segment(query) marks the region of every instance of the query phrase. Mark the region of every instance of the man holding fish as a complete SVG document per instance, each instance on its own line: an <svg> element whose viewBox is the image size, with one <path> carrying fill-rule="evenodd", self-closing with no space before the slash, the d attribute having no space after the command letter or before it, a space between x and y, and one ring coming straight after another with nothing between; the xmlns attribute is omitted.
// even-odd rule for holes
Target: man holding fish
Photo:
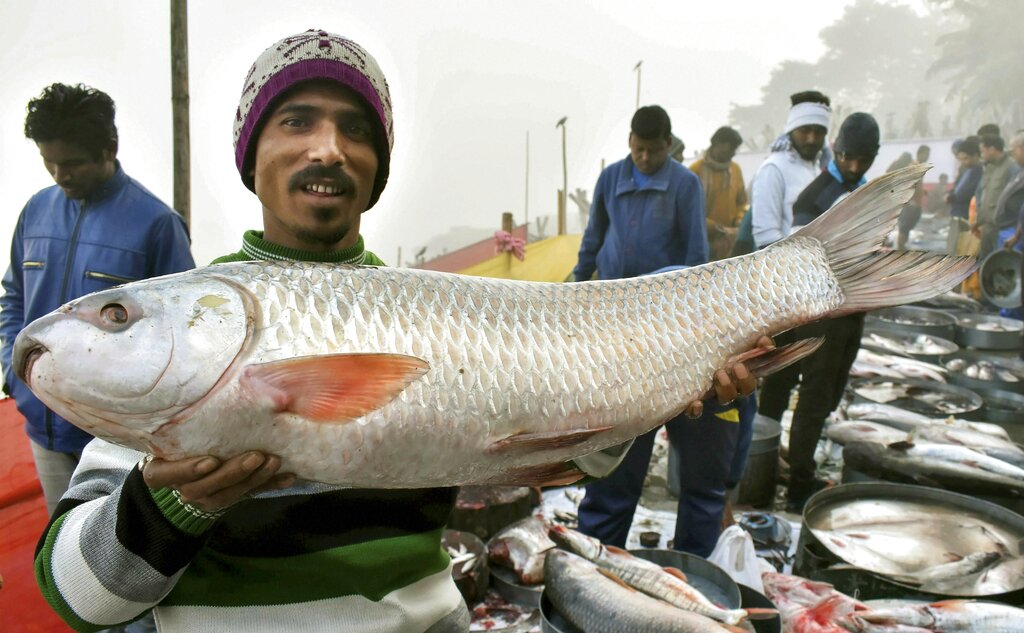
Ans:
<svg viewBox="0 0 1024 633"><path fill-rule="evenodd" d="M231 457L198 456L165 460L97 439L86 448L70 489L61 501L39 545L36 564L38 582L51 605L75 630L90 631L131 621L152 608L160 631L465 631L470 617L454 582L440 538L456 496L455 487L371 489L326 485L281 472L281 457L262 451L242 451ZM393 130L388 84L375 60L354 41L323 31L312 30L283 39L259 55L246 79L234 127L236 164L243 182L262 203L264 231L246 231L241 250L217 261L279 260L383 265L365 246L359 231L361 214L376 203L388 179ZM280 411L292 404L287 392L314 391L309 418L332 397L344 401L325 406L359 408L363 399L376 397L373 380L399 356L378 354L380 366L336 364L307 371L319 358L307 356L286 362L275 375L246 373ZM724 401L754 390L751 373L737 364L733 378L720 371L715 391ZM191 323L239 317L219 310L227 300L209 293L196 298ZM115 332L126 326L136 307L109 303L97 312L96 322ZM320 392L332 372L348 371L361 390L345 394ZM33 375L39 354L22 355L22 375ZM241 419L237 441L254 442L255 429ZM105 415L93 418L100 435L110 430ZM187 340L176 339L175 355L188 354ZM328 425L361 434L360 424ZM219 337L210 354L234 344ZM306 318L293 308L278 319ZM272 432L287 434L286 423Z"/></svg>

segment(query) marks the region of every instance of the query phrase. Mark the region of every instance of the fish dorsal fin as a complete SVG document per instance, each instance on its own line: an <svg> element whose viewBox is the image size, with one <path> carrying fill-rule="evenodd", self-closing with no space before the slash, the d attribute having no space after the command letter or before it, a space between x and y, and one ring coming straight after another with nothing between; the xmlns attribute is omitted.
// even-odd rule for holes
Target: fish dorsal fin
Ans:
<svg viewBox="0 0 1024 633"><path fill-rule="evenodd" d="M895 442L888 444L888 448L901 451L906 451L911 449L916 445L911 441L907 440L905 441L901 441Z"/></svg>
<svg viewBox="0 0 1024 633"><path fill-rule="evenodd" d="M678 569L673 567L663 567L663 570L670 575L684 582L688 582L688 578L685 573Z"/></svg>
<svg viewBox="0 0 1024 633"><path fill-rule="evenodd" d="M563 431L554 431L514 434L494 442L484 450L488 454L503 454L530 453L537 451L569 447L584 442L599 433L611 430L614 426L605 426L592 429L574 429Z"/></svg>
<svg viewBox="0 0 1024 633"><path fill-rule="evenodd" d="M765 620L774 618L779 615L779 610L772 608L746 608L747 618L751 620Z"/></svg>
<svg viewBox="0 0 1024 633"><path fill-rule="evenodd" d="M637 591L636 589L628 584L624 581L617 575L613 572L604 568L596 567L597 571L604 576L622 586L623 587L628 589L633 592Z"/></svg>
<svg viewBox="0 0 1024 633"><path fill-rule="evenodd" d="M269 400L274 411L293 413L314 422L325 423L344 423L358 418L385 405L426 372L430 367L424 360L411 356L395 354L333 354L301 357L252 365L243 368L241 380L244 387L259 398Z"/></svg>

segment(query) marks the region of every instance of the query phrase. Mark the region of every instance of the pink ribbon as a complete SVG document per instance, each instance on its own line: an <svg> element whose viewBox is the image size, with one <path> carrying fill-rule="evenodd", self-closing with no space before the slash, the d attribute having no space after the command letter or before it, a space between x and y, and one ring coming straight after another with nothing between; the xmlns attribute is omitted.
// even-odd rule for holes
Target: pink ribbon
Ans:
<svg viewBox="0 0 1024 633"><path fill-rule="evenodd" d="M507 231L499 230L494 233L495 249L496 254L505 252L512 253L518 260L523 261L525 258L525 240L514 236Z"/></svg>

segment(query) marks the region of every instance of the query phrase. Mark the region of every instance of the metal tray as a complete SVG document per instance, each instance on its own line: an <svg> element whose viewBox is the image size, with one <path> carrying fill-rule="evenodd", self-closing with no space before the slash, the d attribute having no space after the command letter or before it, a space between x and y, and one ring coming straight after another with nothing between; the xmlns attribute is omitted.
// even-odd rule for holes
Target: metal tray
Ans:
<svg viewBox="0 0 1024 633"><path fill-rule="evenodd" d="M1024 393L1024 361L1012 358L1004 358L995 356L990 353L973 350L962 350L957 353L940 359L940 364L948 369L948 379L950 383L976 391L982 389L997 389L1020 393ZM1013 371L1015 375L1019 375L1020 380L1013 382L998 379L986 380L979 378L973 378L959 371L954 370L949 367L950 363L958 359L962 359L969 364L974 364L984 361L991 363L998 370Z"/></svg>
<svg viewBox="0 0 1024 633"><path fill-rule="evenodd" d="M931 417L945 417L949 415L964 416L980 410L983 406L983 400L979 395L968 389L954 385L939 383L934 381L915 379L865 378L851 381L848 387L852 393L854 402L877 402L881 404L888 404ZM912 398L901 398L887 402L879 402L857 392L860 388L864 386L880 385L884 383L907 385L919 391L947 395L963 402L962 406L939 409L928 405L920 400Z"/></svg>
<svg viewBox="0 0 1024 633"><path fill-rule="evenodd" d="M761 593L743 584L738 584L741 596L741 608L764 608L777 609L776 605L768 598ZM753 629L755 633L783 633L781 615L777 615L773 618L765 620L750 620L749 624Z"/></svg>
<svg viewBox="0 0 1024 633"><path fill-rule="evenodd" d="M814 535L811 526L820 524L830 511L849 503L877 500L895 500L931 506L981 520L1003 533L1007 542L1020 544L1020 540L1024 535L1024 517L1001 506L969 496L934 488L892 483L846 483L817 493L808 501L803 513L800 539L793 570L794 574L833 584L837 590L864 600L899 598L922 599L932 601L964 597L923 591L916 587L899 583L883 575L849 565L841 556L828 548ZM987 599L1014 604L1024 603L1024 586L1005 593L983 596ZM837 563L843 566L834 569ZM1019 551L1010 554L1020 555Z"/></svg>
<svg viewBox="0 0 1024 633"><path fill-rule="evenodd" d="M539 606L541 594L543 590L544 584L530 585L521 584L514 570L494 565L490 571L491 585L501 596L510 602L521 605L535 608Z"/></svg>
<svg viewBox="0 0 1024 633"><path fill-rule="evenodd" d="M970 297L953 291L950 291L910 305L920 307L942 310L954 315L966 313L977 313L982 311L983 307L981 303Z"/></svg>
<svg viewBox="0 0 1024 633"><path fill-rule="evenodd" d="M990 422L1002 425L1013 425L1024 427L1024 394L1000 389L989 388L973 390L984 399L985 404L982 410L978 413L980 421ZM1013 434L1010 428L1006 427L1012 438Z"/></svg>
<svg viewBox="0 0 1024 633"><path fill-rule="evenodd" d="M1024 331L1024 322L993 315L982 315L965 315L958 318L956 323L954 341L965 347L973 347L983 349L1000 349L1015 350L1021 348ZM988 331L977 327L986 324L998 325L1009 329L1007 331Z"/></svg>
<svg viewBox="0 0 1024 633"><path fill-rule="evenodd" d="M979 271L979 283L983 297L992 304L1002 308L1015 308L1021 306L1021 287L1022 253L1008 249L998 249L988 255L981 264Z"/></svg>
<svg viewBox="0 0 1024 633"><path fill-rule="evenodd" d="M899 332L873 327L869 327L864 330L861 340L862 347L866 347L883 353L906 357L930 363L937 363L940 358L957 353L961 348L950 339L928 334ZM919 352L913 350L914 343L920 336L927 336L936 347L942 349L937 351L928 350ZM894 350L884 344L872 339L872 335L877 335L891 340L905 348L901 350Z"/></svg>
<svg viewBox="0 0 1024 633"><path fill-rule="evenodd" d="M944 311L935 309L911 306L897 306L868 313L867 323L873 328L908 334L926 334L952 340L954 333L955 317Z"/></svg>

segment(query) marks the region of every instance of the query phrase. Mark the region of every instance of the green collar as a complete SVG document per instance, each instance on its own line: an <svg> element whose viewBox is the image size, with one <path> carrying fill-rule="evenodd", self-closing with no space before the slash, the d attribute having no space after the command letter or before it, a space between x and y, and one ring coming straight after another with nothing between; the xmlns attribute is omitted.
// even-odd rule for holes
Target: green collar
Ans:
<svg viewBox="0 0 1024 633"><path fill-rule="evenodd" d="M337 263L360 265L364 264L366 257L364 241L361 235L353 246L341 250L326 252L310 252L286 247L264 240L262 231L249 230L244 233L242 251L246 255L254 260L281 260L314 262Z"/></svg>

